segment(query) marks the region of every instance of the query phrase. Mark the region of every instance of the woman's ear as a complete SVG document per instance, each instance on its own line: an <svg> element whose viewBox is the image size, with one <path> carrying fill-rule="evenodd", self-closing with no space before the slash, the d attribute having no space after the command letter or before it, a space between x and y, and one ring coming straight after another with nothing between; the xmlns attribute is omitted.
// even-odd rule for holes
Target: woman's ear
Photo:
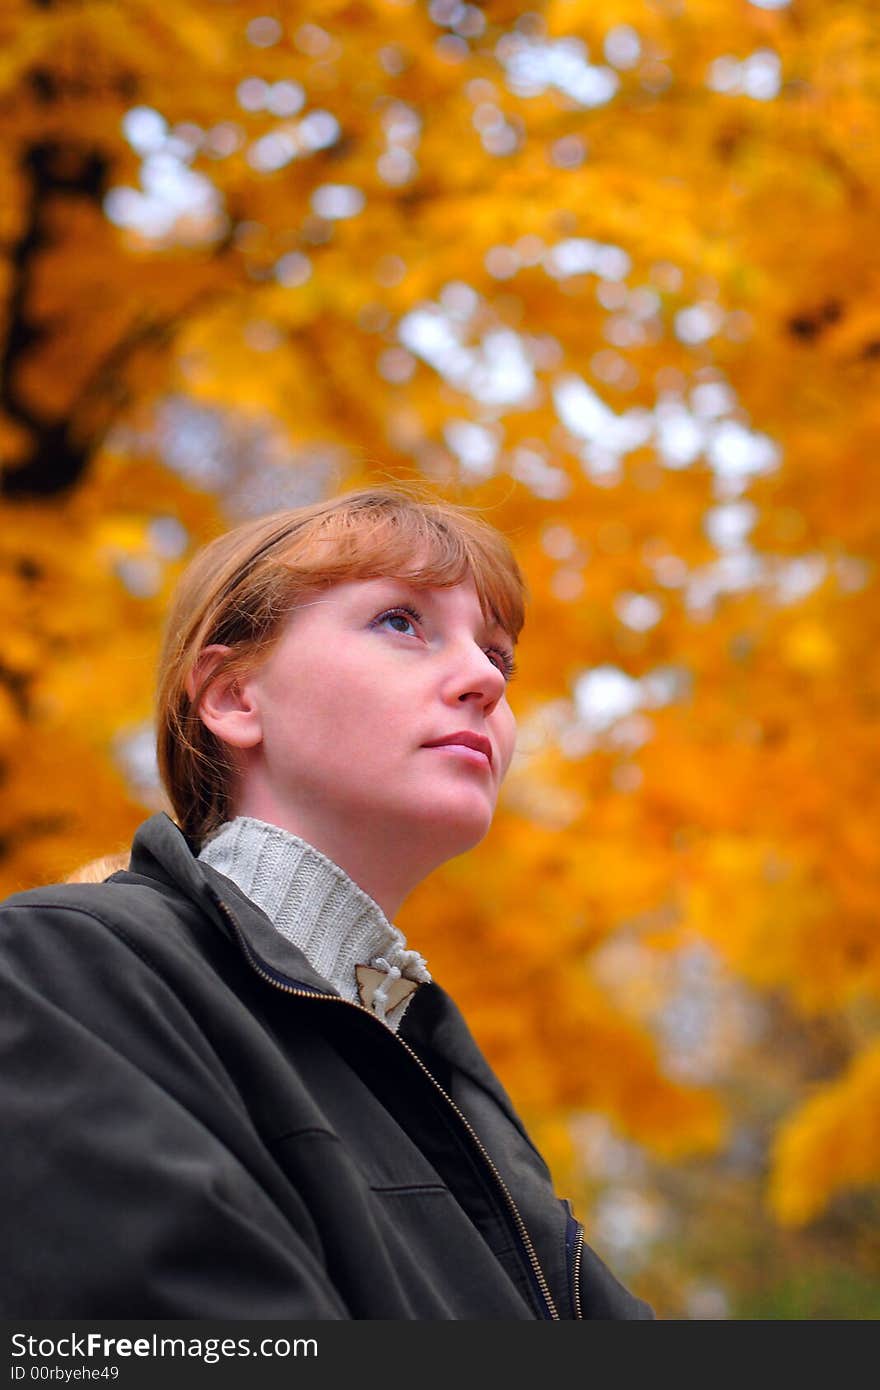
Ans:
<svg viewBox="0 0 880 1390"><path fill-rule="evenodd" d="M186 682L186 688L191 700L195 701L200 688L201 693L194 711L209 730L219 739L232 747L243 749L255 747L261 741L262 731L258 708L253 697L252 687L237 673L222 670L223 659L232 650L227 646L215 644L204 648ZM211 675L217 669L217 676Z"/></svg>

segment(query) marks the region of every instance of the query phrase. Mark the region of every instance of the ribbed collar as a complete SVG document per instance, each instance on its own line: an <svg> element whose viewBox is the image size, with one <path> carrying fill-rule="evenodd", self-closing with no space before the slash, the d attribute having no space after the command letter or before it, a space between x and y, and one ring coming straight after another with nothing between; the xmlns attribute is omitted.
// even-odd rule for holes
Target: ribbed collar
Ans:
<svg viewBox="0 0 880 1390"><path fill-rule="evenodd" d="M198 858L233 881L270 919L279 932L302 951L312 967L352 1003L366 1002L395 1032L418 983L431 981L424 959L416 951L408 950L403 934L389 921L376 902L334 862L303 839L281 828L243 815L227 822L201 847ZM405 987L400 981L416 982L404 999L394 1002Z"/></svg>

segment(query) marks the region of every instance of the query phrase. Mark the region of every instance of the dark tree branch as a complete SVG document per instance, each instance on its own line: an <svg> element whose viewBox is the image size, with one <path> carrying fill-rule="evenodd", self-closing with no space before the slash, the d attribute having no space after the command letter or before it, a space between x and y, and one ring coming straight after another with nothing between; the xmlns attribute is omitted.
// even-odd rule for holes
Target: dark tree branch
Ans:
<svg viewBox="0 0 880 1390"><path fill-rule="evenodd" d="M0 357L0 402L8 415L27 430L34 442L26 463L3 474L0 486L6 498L46 496L65 491L79 479L87 463L88 447L84 441L73 441L69 422L42 417L24 397L17 386L17 366L37 346L47 331L30 321L27 308L35 259L48 243L46 211L49 200L60 194L100 204L104 194L108 171L107 161L100 152L50 140L32 145L22 158L29 186L23 231L9 254L13 272L8 305L8 326Z"/></svg>
<svg viewBox="0 0 880 1390"><path fill-rule="evenodd" d="M46 212L48 200L59 195L87 200L101 206L107 184L110 163L102 153L70 144L46 142L31 146L24 159L29 189L25 227L10 253L13 273L9 304L7 337L0 353L0 403L10 417L25 428L33 441L27 458L0 475L0 492L8 501L61 495L77 485L109 424L129 399L124 368L140 349L157 350L167 345L173 335L175 321L192 313L196 307L215 298L216 290L202 287L174 315L163 318L140 314L98 362L62 420L41 415L16 385L17 367L52 329L33 323L27 315L34 260L47 245ZM231 231L215 249L214 257L227 255L233 244Z"/></svg>

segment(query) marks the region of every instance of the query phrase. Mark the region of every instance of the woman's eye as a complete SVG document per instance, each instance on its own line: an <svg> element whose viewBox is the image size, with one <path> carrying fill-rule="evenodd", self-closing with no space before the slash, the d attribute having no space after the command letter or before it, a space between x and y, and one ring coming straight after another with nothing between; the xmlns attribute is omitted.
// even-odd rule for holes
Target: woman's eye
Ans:
<svg viewBox="0 0 880 1390"><path fill-rule="evenodd" d="M515 676L517 669L514 658L509 653L498 648L489 648L486 653L494 660L494 662L505 677L506 681L511 681Z"/></svg>
<svg viewBox="0 0 880 1390"><path fill-rule="evenodd" d="M391 625L400 624L396 628L397 631L403 632L408 628L412 628L412 620L401 613L394 613L387 616L385 620Z"/></svg>
<svg viewBox="0 0 880 1390"><path fill-rule="evenodd" d="M422 619L420 614L413 609L403 608L396 608L382 613L374 620L372 625L377 627L385 623L398 623L394 630L403 634L416 623L421 623Z"/></svg>

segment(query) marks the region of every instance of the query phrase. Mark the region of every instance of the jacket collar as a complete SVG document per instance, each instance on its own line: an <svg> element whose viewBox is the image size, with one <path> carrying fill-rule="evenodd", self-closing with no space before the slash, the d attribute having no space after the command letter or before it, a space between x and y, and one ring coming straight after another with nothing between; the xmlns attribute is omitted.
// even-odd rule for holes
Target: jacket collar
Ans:
<svg viewBox="0 0 880 1390"><path fill-rule="evenodd" d="M463 1073L492 1096L524 1136L528 1137L508 1095L483 1055L464 1018L451 996L435 983L419 987L400 1025L399 1036L417 1051L430 1049Z"/></svg>
<svg viewBox="0 0 880 1390"><path fill-rule="evenodd" d="M163 811L152 816L139 827L133 840L129 874L142 876L185 895L213 920L242 950L251 965L292 986L327 994L337 994L336 989L312 967L301 950L281 935L264 912L245 895L233 881L197 858L197 847Z"/></svg>
<svg viewBox="0 0 880 1390"><path fill-rule="evenodd" d="M289 985L314 992L337 995L335 988L312 968L302 951L280 934L269 919L231 880L197 858L197 849L165 812L158 812L143 823L135 833L128 874L141 876L188 897L239 945L250 964ZM457 1006L448 994L436 984L421 984L400 1025L400 1038L416 1049L432 1049L491 1094L516 1126L525 1133L508 1096L482 1054ZM121 881L127 874L113 875Z"/></svg>

